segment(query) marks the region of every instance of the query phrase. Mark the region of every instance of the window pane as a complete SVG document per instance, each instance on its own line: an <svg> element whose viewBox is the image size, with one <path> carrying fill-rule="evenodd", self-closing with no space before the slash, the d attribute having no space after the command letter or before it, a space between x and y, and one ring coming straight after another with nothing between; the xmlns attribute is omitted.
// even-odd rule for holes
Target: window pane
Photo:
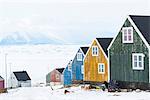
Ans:
<svg viewBox="0 0 150 100"><path fill-rule="evenodd" d="M132 29L128 29L128 41L132 41Z"/></svg>
<svg viewBox="0 0 150 100"><path fill-rule="evenodd" d="M139 62L139 67L142 67L142 62Z"/></svg>
<svg viewBox="0 0 150 100"><path fill-rule="evenodd" d="M127 41L127 36L124 36L124 41Z"/></svg>
<svg viewBox="0 0 150 100"><path fill-rule="evenodd" d="M99 67L99 72L101 72L101 64Z"/></svg>
<svg viewBox="0 0 150 100"><path fill-rule="evenodd" d="M93 51L92 52L94 56L95 53L95 47L93 47Z"/></svg>
<svg viewBox="0 0 150 100"><path fill-rule="evenodd" d="M142 56L139 56L139 61L142 61Z"/></svg>
<svg viewBox="0 0 150 100"><path fill-rule="evenodd" d="M134 62L134 67L137 67L137 62Z"/></svg>
<svg viewBox="0 0 150 100"><path fill-rule="evenodd" d="M104 65L101 65L101 69L103 70L100 71L104 72Z"/></svg>
<svg viewBox="0 0 150 100"><path fill-rule="evenodd" d="M80 53L77 54L77 59L78 61L82 61L82 54Z"/></svg>
<svg viewBox="0 0 150 100"><path fill-rule="evenodd" d="M96 46L95 49L95 54L97 55L98 50Z"/></svg>
<svg viewBox="0 0 150 100"><path fill-rule="evenodd" d="M128 30L124 29L124 41L127 41L127 31Z"/></svg>
<svg viewBox="0 0 150 100"><path fill-rule="evenodd" d="M128 36L128 40L131 41L131 36Z"/></svg>
<svg viewBox="0 0 150 100"><path fill-rule="evenodd" d="M136 61L137 63L137 56L135 54L134 59L134 63Z"/></svg>
<svg viewBox="0 0 150 100"><path fill-rule="evenodd" d="M128 29L128 36L130 34L131 36L131 29Z"/></svg>

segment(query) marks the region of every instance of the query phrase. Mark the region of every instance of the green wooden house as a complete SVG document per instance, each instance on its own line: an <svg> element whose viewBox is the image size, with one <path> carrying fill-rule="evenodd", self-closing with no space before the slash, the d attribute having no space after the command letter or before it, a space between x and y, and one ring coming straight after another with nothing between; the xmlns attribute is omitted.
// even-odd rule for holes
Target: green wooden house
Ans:
<svg viewBox="0 0 150 100"><path fill-rule="evenodd" d="M50 77L50 73L52 72L49 72L46 76L46 85L49 86L50 86L50 79L51 81Z"/></svg>
<svg viewBox="0 0 150 100"><path fill-rule="evenodd" d="M112 41L108 48L109 58L109 64L110 80L115 80L119 83L121 88L130 88L137 89L135 88L146 89L150 89L150 16L145 16L129 15L122 26L118 33Z"/></svg>

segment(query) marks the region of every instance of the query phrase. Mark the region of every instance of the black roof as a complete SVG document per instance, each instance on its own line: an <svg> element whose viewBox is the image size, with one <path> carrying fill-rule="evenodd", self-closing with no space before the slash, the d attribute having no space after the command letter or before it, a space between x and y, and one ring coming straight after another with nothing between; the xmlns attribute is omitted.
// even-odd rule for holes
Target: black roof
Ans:
<svg viewBox="0 0 150 100"><path fill-rule="evenodd" d="M16 72L13 72L16 77L18 81L24 81L31 80L29 76L26 71L20 71Z"/></svg>
<svg viewBox="0 0 150 100"><path fill-rule="evenodd" d="M1 77L0 75L0 80L5 80Z"/></svg>
<svg viewBox="0 0 150 100"><path fill-rule="evenodd" d="M56 70L60 72L62 74L65 68L56 68Z"/></svg>
<svg viewBox="0 0 150 100"><path fill-rule="evenodd" d="M86 54L88 50L89 47L80 47L82 50L84 54Z"/></svg>
<svg viewBox="0 0 150 100"><path fill-rule="evenodd" d="M130 15L131 18L142 34L148 43L150 44L150 16L144 16L134 15Z"/></svg>
<svg viewBox="0 0 150 100"><path fill-rule="evenodd" d="M103 49L106 55L108 56L108 52L107 49L113 38L96 38L99 43Z"/></svg>

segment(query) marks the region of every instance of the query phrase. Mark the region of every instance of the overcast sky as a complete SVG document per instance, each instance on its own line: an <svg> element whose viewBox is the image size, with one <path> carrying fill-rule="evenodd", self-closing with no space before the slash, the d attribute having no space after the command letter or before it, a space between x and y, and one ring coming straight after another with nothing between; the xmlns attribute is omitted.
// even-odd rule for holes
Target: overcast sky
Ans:
<svg viewBox="0 0 150 100"><path fill-rule="evenodd" d="M55 37L59 39L63 40L69 43L79 44L80 43L82 44L89 43L96 37L110 37L115 35L118 31L123 23L128 14L135 15L150 15L150 0L0 0L0 36L1 38L8 34L15 32L23 33L27 33L34 36L34 35L39 34L47 35L51 37Z"/></svg>

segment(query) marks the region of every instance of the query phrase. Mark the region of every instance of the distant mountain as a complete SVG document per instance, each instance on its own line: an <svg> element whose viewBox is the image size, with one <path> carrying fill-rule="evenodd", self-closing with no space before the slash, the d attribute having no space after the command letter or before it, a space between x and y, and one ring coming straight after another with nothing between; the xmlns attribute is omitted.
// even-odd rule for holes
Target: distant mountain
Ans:
<svg viewBox="0 0 150 100"><path fill-rule="evenodd" d="M22 32L23 33L17 32L12 32L14 33L10 33L6 35L3 37L1 37L0 44L1 45L15 45L30 44L62 44L65 42L53 36L49 36L41 33L33 33L33 34Z"/></svg>

